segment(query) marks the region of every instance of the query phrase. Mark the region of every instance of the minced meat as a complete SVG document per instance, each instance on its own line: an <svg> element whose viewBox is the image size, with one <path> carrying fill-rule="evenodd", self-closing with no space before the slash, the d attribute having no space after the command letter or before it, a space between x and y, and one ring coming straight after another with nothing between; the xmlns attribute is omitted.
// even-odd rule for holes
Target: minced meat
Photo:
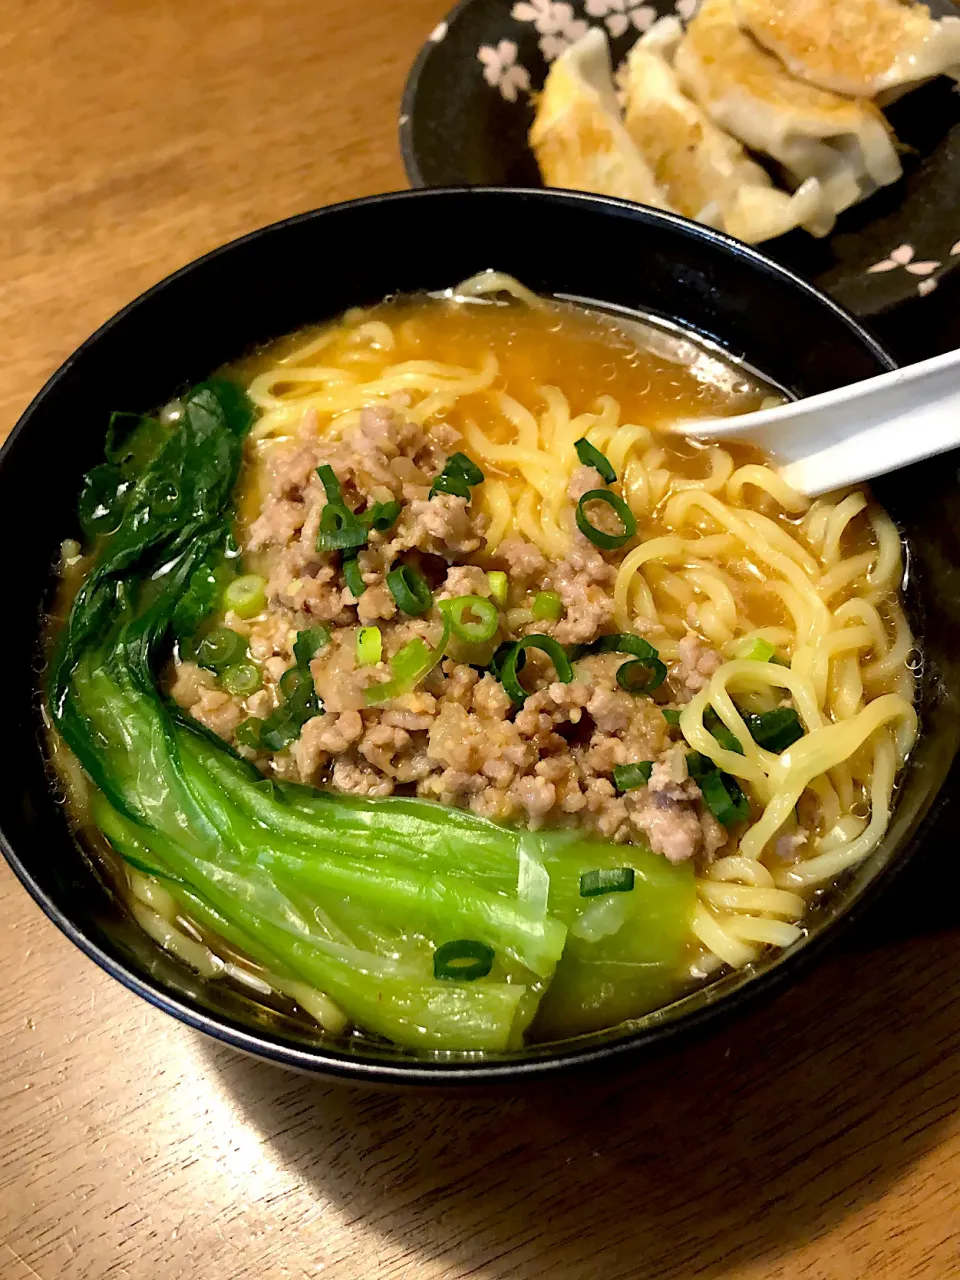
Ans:
<svg viewBox="0 0 960 1280"><path fill-rule="evenodd" d="M470 665L471 654L453 649L415 689L380 706L367 706L366 688L389 677L388 659L415 637L434 644L442 628L435 610L418 619L399 613L385 579L397 563L412 563L429 578L436 601L464 595L491 596L487 569L504 569L509 576L511 613L524 619L510 632L504 609L498 641L546 631L563 644L584 644L612 629L615 565L576 531L568 555L551 564L533 544L515 535L503 540L494 556L484 556L485 519L469 499L443 492L429 498L430 485L460 441L448 427L425 430L388 407L363 410L356 428L339 439L319 439L309 416L298 437L272 454L269 489L242 548L266 566L268 608L249 624L229 615L225 621L247 636L251 655L260 665L265 687L245 700L223 692L210 674L184 662L172 673L171 694L190 713L228 741L247 715L265 716L277 703L276 684L292 662L297 631L322 623L331 631L331 641L317 653L309 667L325 712L306 721L296 742L275 754L238 747L266 772L369 797L402 792L461 806L499 821L524 821L532 827L572 823L614 841L643 840L672 861L715 854L726 834L705 808L698 787L687 777L683 754L662 714L662 706L681 703L707 682L721 658L692 632L680 642L678 663L655 700L626 693L615 680L624 655L600 654L578 660L573 683L560 683L543 653L529 649L523 683L534 690L518 710L497 678ZM399 520L387 533L372 532L357 561L366 588L357 600L344 583L339 553L317 552L315 543L327 495L316 468L331 465L350 508L395 500L402 504ZM368 668L356 665L357 626L379 625L385 662ZM649 784L620 795L612 782L613 767L643 760L655 762ZM534 622L522 598L543 589L558 593L565 608L559 621ZM583 468L570 485L572 500L594 485L595 473Z"/></svg>

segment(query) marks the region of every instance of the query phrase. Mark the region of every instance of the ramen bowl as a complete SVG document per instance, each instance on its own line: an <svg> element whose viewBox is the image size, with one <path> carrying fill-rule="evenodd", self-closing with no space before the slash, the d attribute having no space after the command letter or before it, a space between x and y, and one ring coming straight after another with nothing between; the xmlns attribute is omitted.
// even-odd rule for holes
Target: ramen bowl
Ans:
<svg viewBox="0 0 960 1280"><path fill-rule="evenodd" d="M293 1068L379 1083L430 1085L511 1081L661 1050L792 979L839 935L910 858L947 806L960 736L957 628L960 621L959 527L955 471L942 460L891 477L877 485L878 497L899 524L909 546L907 606L924 660L919 692L922 733L903 775L894 816L880 848L814 903L800 941L646 1016L604 1031L493 1055L404 1050L363 1036L329 1037L273 1012L231 986L205 981L143 932L127 912L104 872L73 840L45 760L37 674L41 619L51 600L59 541L72 532L70 518L84 474L99 460L111 410L151 411L230 360L278 336L392 294L439 290L491 266L516 277L533 291L675 326L747 365L795 397L821 392L888 370L893 361L857 321L810 285L742 244L685 220L612 200L559 192L474 189L416 191L366 199L317 211L262 229L191 264L146 293L102 327L55 374L23 416L0 455L0 527L18 553L8 570L19 606L0 640L5 669L15 674L0 754L6 781L0 806L0 838L10 866L46 913L93 961L155 1006L234 1047ZM23 537L22 498L42 472L54 516Z"/></svg>

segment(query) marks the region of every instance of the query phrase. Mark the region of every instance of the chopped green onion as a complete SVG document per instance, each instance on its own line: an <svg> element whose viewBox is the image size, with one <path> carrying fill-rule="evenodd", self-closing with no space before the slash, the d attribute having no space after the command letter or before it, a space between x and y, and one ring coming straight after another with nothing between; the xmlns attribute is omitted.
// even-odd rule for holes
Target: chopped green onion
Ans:
<svg viewBox="0 0 960 1280"><path fill-rule="evenodd" d="M722 748L743 756L745 750L739 740L726 726L721 723L710 731Z"/></svg>
<svg viewBox="0 0 960 1280"><path fill-rule="evenodd" d="M473 981L485 977L491 970L496 954L489 945L475 940L463 939L445 943L438 947L434 954L434 976L439 979L466 981Z"/></svg>
<svg viewBox="0 0 960 1280"><path fill-rule="evenodd" d="M595 489L584 494L578 502L575 515L577 525L581 532L597 547L608 550L621 547L635 535L637 530L636 520L623 498L607 490ZM622 525L622 532L618 534L610 534L591 524L586 513L586 507L593 502L603 502L612 509Z"/></svg>
<svg viewBox="0 0 960 1280"><path fill-rule="evenodd" d="M452 454L440 474L434 479L429 492L430 500L440 491L469 500L471 495L470 489L484 481L484 473L471 459L461 452Z"/></svg>
<svg viewBox="0 0 960 1280"><path fill-rule="evenodd" d="M615 633L600 638L586 645L574 646L569 657L574 661L593 654L611 652L630 654L635 660L623 664L617 669L616 677L618 685L626 691L634 694L652 692L662 684L667 675L666 665L662 662L656 649L641 637L628 633Z"/></svg>
<svg viewBox="0 0 960 1280"><path fill-rule="evenodd" d="M690 751L685 757L689 777L696 781L715 768L709 758L696 751Z"/></svg>
<svg viewBox="0 0 960 1280"><path fill-rule="evenodd" d="M312 677L308 671L298 665L288 668L281 676L278 683L278 688L281 694L287 702L304 699L304 689L308 689L312 684Z"/></svg>
<svg viewBox="0 0 960 1280"><path fill-rule="evenodd" d="M285 671L279 680L278 689L284 699L286 712L301 723L322 712L315 690L314 682L309 670L298 666L294 666Z"/></svg>
<svg viewBox="0 0 960 1280"><path fill-rule="evenodd" d="M424 577L413 566L403 565L387 574L386 583L399 609L410 616L418 616L426 612L433 603L432 593Z"/></svg>
<svg viewBox="0 0 960 1280"><path fill-rule="evenodd" d="M296 692L311 677L308 669L297 665L290 667L281 674L277 686L280 692L284 697L288 697Z"/></svg>
<svg viewBox="0 0 960 1280"><path fill-rule="evenodd" d="M803 729L798 714L793 708L781 707L762 714L744 714L744 720L753 739L758 745L773 752L780 753L803 736ZM712 708L708 707L703 714L704 725L721 746L740 755L745 754L742 745L732 732L726 727Z"/></svg>
<svg viewBox="0 0 960 1280"><path fill-rule="evenodd" d="M261 724L259 733L260 745L268 750L275 751L281 750L298 737L302 726L286 707L282 706L275 709Z"/></svg>
<svg viewBox="0 0 960 1280"><path fill-rule="evenodd" d="M333 504L343 504L342 491L340 482L332 468L327 463L317 467L316 473L321 480L325 491L327 502Z"/></svg>
<svg viewBox="0 0 960 1280"><path fill-rule="evenodd" d="M522 704L528 695L518 679L518 663L525 650L529 648L536 648L545 653L551 660L555 668L557 679L564 683L570 683L573 679L573 669L569 659L562 646L554 638L540 634L533 634L524 637L512 645L500 662L499 675L502 684L514 703Z"/></svg>
<svg viewBox="0 0 960 1280"><path fill-rule="evenodd" d="M322 551L346 550L366 546L368 539L368 530L359 518L344 503L328 502L322 513L316 541L316 550Z"/></svg>
<svg viewBox="0 0 960 1280"><path fill-rule="evenodd" d="M229 628L217 627L208 632L195 647L196 662L202 667L219 672L241 660L247 652L247 643L244 637Z"/></svg>
<svg viewBox="0 0 960 1280"><path fill-rule="evenodd" d="M740 755L744 755L744 749L738 738L727 728L713 708L708 706L705 710L703 716L704 726L723 748Z"/></svg>
<svg viewBox="0 0 960 1280"><path fill-rule="evenodd" d="M492 597L496 602L501 607L507 603L508 593L508 582L507 573L500 571L489 571L487 575Z"/></svg>
<svg viewBox="0 0 960 1280"><path fill-rule="evenodd" d="M449 622L445 617L443 631L437 645L431 649L419 636L402 647L390 660L391 678L384 682L368 686L365 692L365 700L368 705L377 705L411 692L442 659L450 634Z"/></svg>
<svg viewBox="0 0 960 1280"><path fill-rule="evenodd" d="M584 437L577 440L574 445L579 460L583 464L596 470L607 485L616 482L616 474L611 464L605 455L601 452Z"/></svg>
<svg viewBox="0 0 960 1280"><path fill-rule="evenodd" d="M223 593L222 602L225 611L231 611L245 619L251 618L263 610L266 604L265 579L258 574L249 574L238 577L228 584Z"/></svg>
<svg viewBox="0 0 960 1280"><path fill-rule="evenodd" d="M481 468L462 452L455 452L448 460L444 470L449 471L454 468L458 474L462 475L468 485L475 486L483 482L485 477Z"/></svg>
<svg viewBox="0 0 960 1280"><path fill-rule="evenodd" d="M499 615L495 605L485 598L474 595L467 595L440 602L439 607L444 615L449 619L451 629L458 638L470 644L482 644L492 639L496 633L499 625Z"/></svg>
<svg viewBox="0 0 960 1280"><path fill-rule="evenodd" d="M613 771L614 783L618 791L623 792L645 785L650 781L653 765L653 761L643 761L620 766L614 766Z"/></svg>
<svg viewBox="0 0 960 1280"><path fill-rule="evenodd" d="M717 769L710 759L698 752L689 752L686 757L688 775L698 783L705 802L713 814L723 825L728 826L749 816L749 803L737 780L730 775Z"/></svg>
<svg viewBox="0 0 960 1280"><path fill-rule="evenodd" d="M489 670L497 680L501 680L501 671L504 658L513 650L515 642L511 641L503 641L495 651L489 663ZM518 655L515 669L518 674L524 667L526 663L526 655L522 650Z"/></svg>
<svg viewBox="0 0 960 1280"><path fill-rule="evenodd" d="M737 655L740 659L762 662L770 662L774 659L775 653L774 646L760 637L756 637L742 648Z"/></svg>
<svg viewBox="0 0 960 1280"><path fill-rule="evenodd" d="M356 552L344 552L342 563L342 568L345 584L355 599L359 599L366 589L366 585L358 563Z"/></svg>
<svg viewBox="0 0 960 1280"><path fill-rule="evenodd" d="M657 677L655 668L652 672L648 662L635 660L623 664L617 669L616 676L617 684L626 692L632 694L648 693L660 683Z"/></svg>
<svg viewBox="0 0 960 1280"><path fill-rule="evenodd" d="M773 645L759 637L755 637L752 641L744 642L735 656L741 659L768 662L789 668L790 662L777 654Z"/></svg>
<svg viewBox="0 0 960 1280"><path fill-rule="evenodd" d="M309 629L299 631L293 647L293 654L298 667L306 670L317 653L329 643L331 635L328 629L320 624Z"/></svg>
<svg viewBox="0 0 960 1280"><path fill-rule="evenodd" d="M704 774L698 781L705 802L718 821L726 827L749 817L749 803L738 782L730 775L714 769Z"/></svg>
<svg viewBox="0 0 960 1280"><path fill-rule="evenodd" d="M781 707L762 714L749 714L744 717L748 728L756 744L775 753L782 752L803 736L804 731L797 712L793 708Z"/></svg>
<svg viewBox="0 0 960 1280"><path fill-rule="evenodd" d="M258 718L252 717L239 724L235 731L235 740L240 745L258 750L261 745L261 728L264 722Z"/></svg>
<svg viewBox="0 0 960 1280"><path fill-rule="evenodd" d="M635 881L635 870L631 867L603 868L589 871L580 875L580 897L592 897L615 892L628 892L633 890Z"/></svg>
<svg viewBox="0 0 960 1280"><path fill-rule="evenodd" d="M671 708L662 708L662 714L665 720L669 725L674 726L679 725L681 713L679 710Z"/></svg>
<svg viewBox="0 0 960 1280"><path fill-rule="evenodd" d="M532 612L535 619L540 620L559 620L563 614L564 608L562 600L558 593L550 591L544 591L536 593L532 605Z"/></svg>
<svg viewBox="0 0 960 1280"><path fill-rule="evenodd" d="M391 529L398 519L402 509L400 502L393 500L386 502L376 502L361 514L360 519L368 528L381 533L385 533Z"/></svg>
<svg viewBox="0 0 960 1280"><path fill-rule="evenodd" d="M375 502L359 515L349 509L343 499L341 484L332 468L325 463L317 468L317 473L323 484L327 502L321 517L321 522L316 545L318 551L347 550L366 546L368 531L372 529L382 533L388 531L396 521L401 511L401 505L398 501ZM355 591L350 587L353 594L358 597L363 591Z"/></svg>
<svg viewBox="0 0 960 1280"><path fill-rule="evenodd" d="M442 473L433 479L428 496L432 500L436 495L442 492L457 496L469 501L471 496L470 487L459 474L448 474Z"/></svg>
<svg viewBox="0 0 960 1280"><path fill-rule="evenodd" d="M242 662L227 667L222 671L221 678L224 689L231 694L239 696L247 696L257 691L262 686L261 674L257 666L250 662Z"/></svg>
<svg viewBox="0 0 960 1280"><path fill-rule="evenodd" d="M382 657L382 637L379 627L375 626L361 627L357 633L356 646L356 655L358 666L372 666L380 662Z"/></svg>

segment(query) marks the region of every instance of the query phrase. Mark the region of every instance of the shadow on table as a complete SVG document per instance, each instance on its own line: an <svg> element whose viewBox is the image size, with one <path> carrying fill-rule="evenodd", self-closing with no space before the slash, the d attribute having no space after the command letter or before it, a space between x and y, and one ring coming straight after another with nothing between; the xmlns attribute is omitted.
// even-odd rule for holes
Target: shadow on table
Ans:
<svg viewBox="0 0 960 1280"><path fill-rule="evenodd" d="M566 1280L644 1280L720 1276L759 1258L772 1261L870 1205L937 1141L940 1124L960 1105L951 1058L960 1048L955 960L958 919L930 918L930 902L959 901L942 877L960 889L960 873L928 857L891 901L805 982L717 1035L622 1076L539 1084L521 1093L437 1094L374 1091L315 1082L204 1043L225 1084L280 1163L327 1201L382 1236L389 1253L436 1263L437 1274Z"/></svg>

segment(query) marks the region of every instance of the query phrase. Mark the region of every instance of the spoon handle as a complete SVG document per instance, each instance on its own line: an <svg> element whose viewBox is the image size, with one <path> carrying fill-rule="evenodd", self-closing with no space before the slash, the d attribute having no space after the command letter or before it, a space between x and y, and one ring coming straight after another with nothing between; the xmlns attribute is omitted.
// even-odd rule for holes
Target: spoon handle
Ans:
<svg viewBox="0 0 960 1280"><path fill-rule="evenodd" d="M688 434L711 439L736 439L757 445L779 465L784 479L799 492L813 496L876 477L960 445L960 351L952 351L931 359L829 392L760 412L710 423L687 423L683 429Z"/></svg>

